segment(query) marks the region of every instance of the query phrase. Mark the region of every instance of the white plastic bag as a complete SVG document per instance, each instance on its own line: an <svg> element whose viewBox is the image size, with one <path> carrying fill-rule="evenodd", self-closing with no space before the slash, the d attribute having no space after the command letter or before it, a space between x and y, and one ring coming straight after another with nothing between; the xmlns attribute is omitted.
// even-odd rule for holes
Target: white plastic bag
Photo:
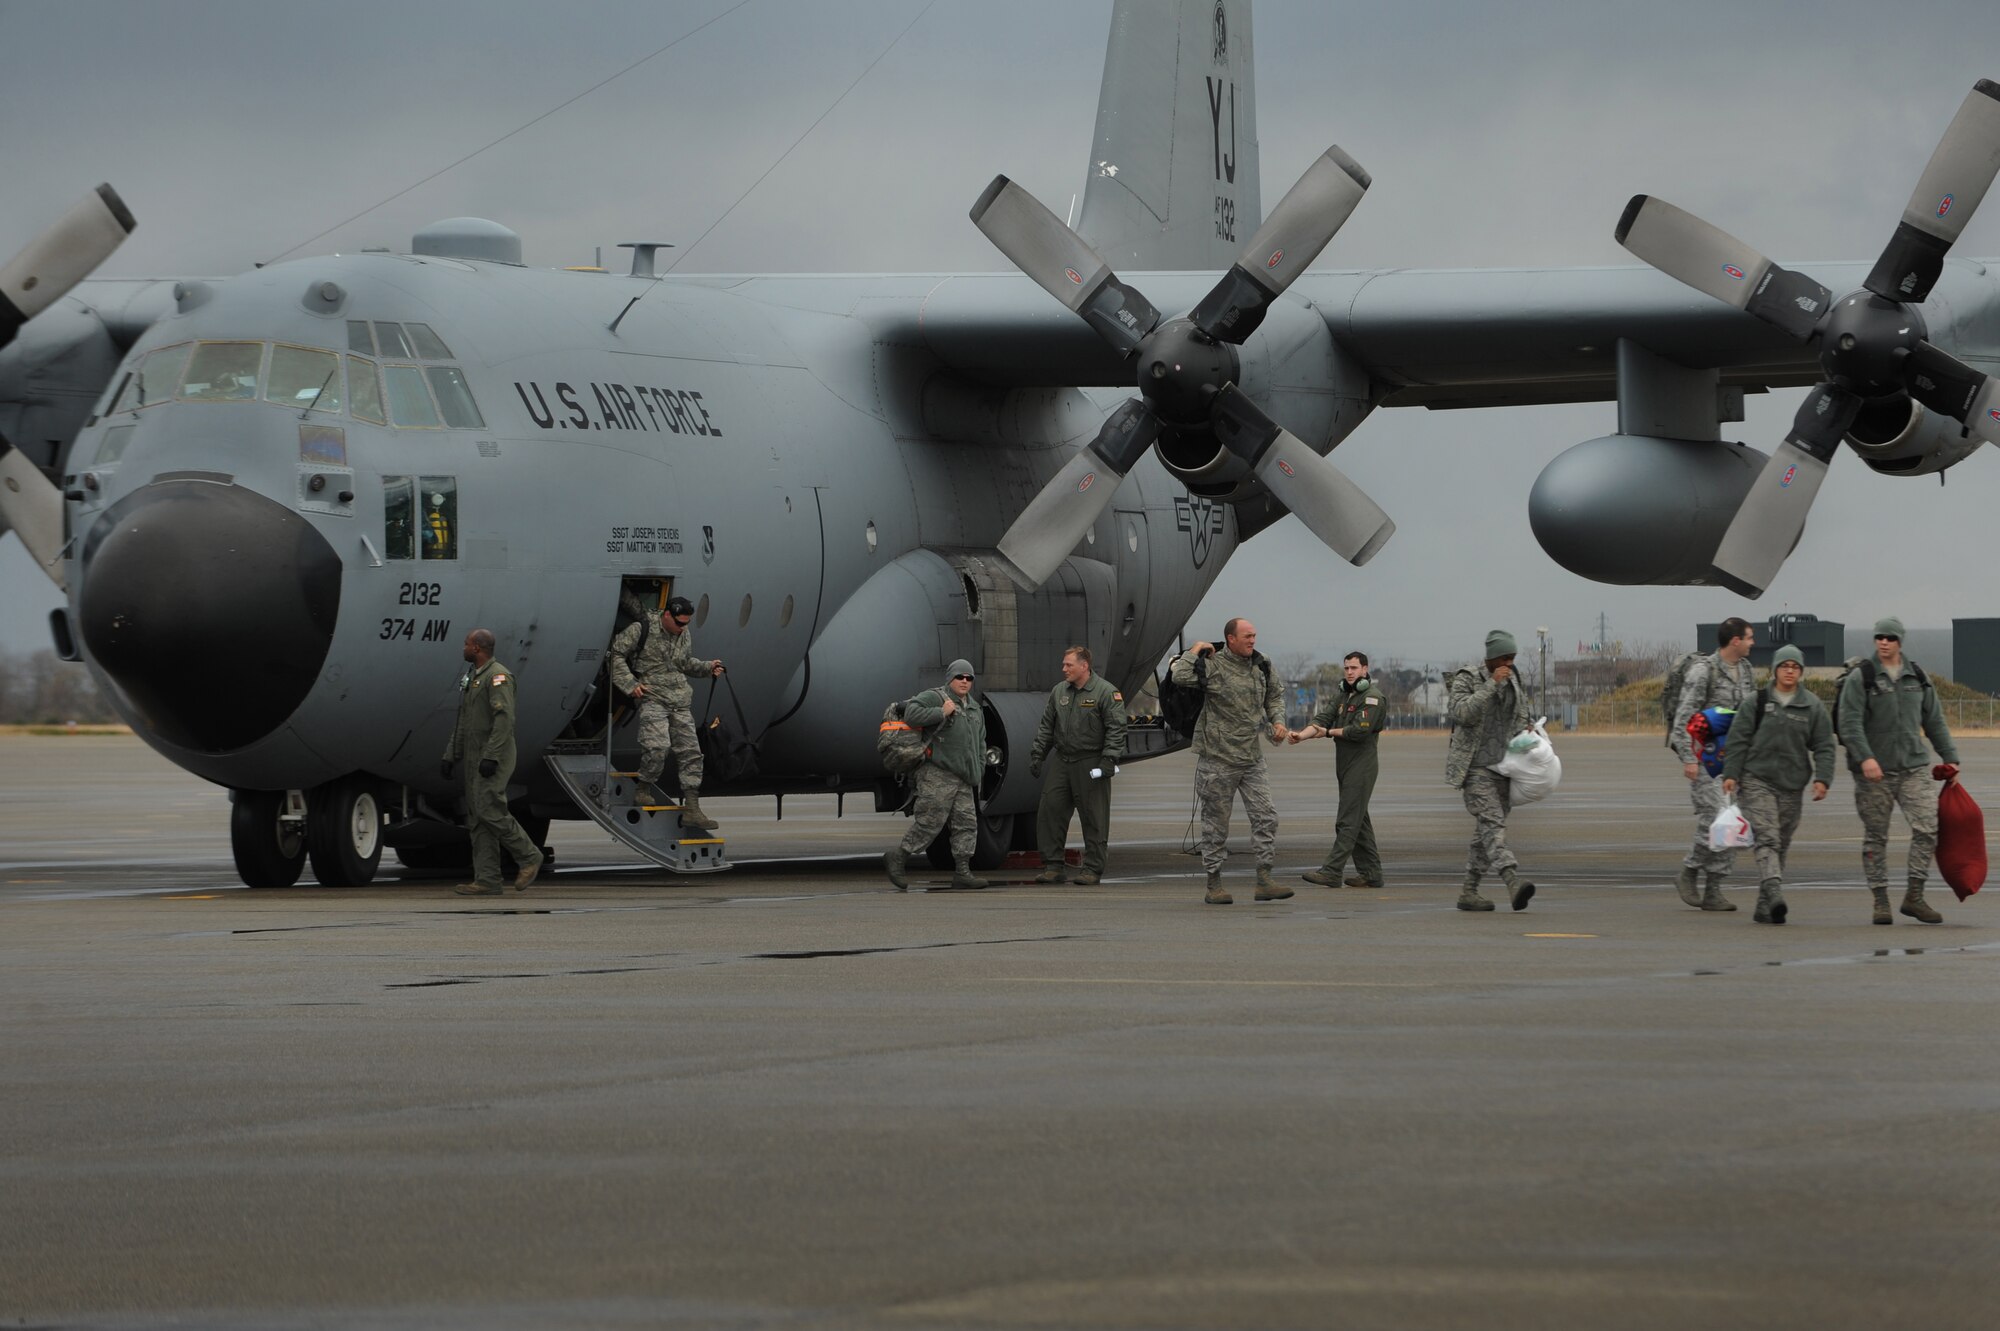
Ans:
<svg viewBox="0 0 2000 1331"><path fill-rule="evenodd" d="M1711 825L1709 833L1709 843L1712 850L1718 851L1751 847L1754 843L1754 835L1750 825L1738 805L1732 801L1721 810Z"/></svg>
<svg viewBox="0 0 2000 1331"><path fill-rule="evenodd" d="M1490 770L1509 779L1511 802L1515 805L1532 803L1544 798L1555 790L1561 779L1561 763L1546 732L1546 718L1542 718L1508 743L1509 750L1500 762L1490 765Z"/></svg>

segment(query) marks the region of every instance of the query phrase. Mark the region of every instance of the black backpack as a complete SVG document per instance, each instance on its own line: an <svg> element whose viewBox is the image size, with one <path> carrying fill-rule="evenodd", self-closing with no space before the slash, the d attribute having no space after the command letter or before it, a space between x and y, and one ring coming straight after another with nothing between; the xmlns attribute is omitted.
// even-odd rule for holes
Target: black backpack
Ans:
<svg viewBox="0 0 2000 1331"><path fill-rule="evenodd" d="M631 652L631 658L636 659L643 650L649 637L651 617L643 613L635 617L624 605L622 599L616 615L611 640L615 643L616 637L632 624L637 622L641 627L641 632L636 643Z"/></svg>
<svg viewBox="0 0 2000 1331"><path fill-rule="evenodd" d="M1206 693L1207 659L1206 655L1196 658L1193 667L1198 683L1194 686L1183 685L1172 679L1171 664L1159 683L1160 714L1165 723L1185 739L1192 740L1196 723L1204 705ZM1272 674L1271 662L1262 653L1253 651L1253 660L1260 666L1268 682Z"/></svg>

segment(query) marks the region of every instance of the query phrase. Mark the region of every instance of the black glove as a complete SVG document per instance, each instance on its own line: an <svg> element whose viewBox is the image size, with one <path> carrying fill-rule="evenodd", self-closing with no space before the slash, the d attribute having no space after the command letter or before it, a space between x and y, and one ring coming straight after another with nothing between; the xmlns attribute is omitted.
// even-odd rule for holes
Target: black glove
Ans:
<svg viewBox="0 0 2000 1331"><path fill-rule="evenodd" d="M1031 778L1039 779L1042 775L1042 760L1038 758L1033 758L1030 762L1028 770Z"/></svg>
<svg viewBox="0 0 2000 1331"><path fill-rule="evenodd" d="M498 766L496 760L490 758L481 760L478 766L479 775L483 778L491 778L496 775Z"/></svg>
<svg viewBox="0 0 2000 1331"><path fill-rule="evenodd" d="M440 776L444 779L448 780L452 778L455 766L454 760L446 759L440 762Z"/></svg>

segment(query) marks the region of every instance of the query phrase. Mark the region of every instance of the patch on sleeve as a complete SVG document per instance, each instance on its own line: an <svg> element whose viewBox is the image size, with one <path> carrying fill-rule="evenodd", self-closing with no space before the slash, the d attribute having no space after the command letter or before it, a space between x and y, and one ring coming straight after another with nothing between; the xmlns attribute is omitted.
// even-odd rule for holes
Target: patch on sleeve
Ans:
<svg viewBox="0 0 2000 1331"><path fill-rule="evenodd" d="M1112 696L1112 700L1118 702L1124 701L1122 693L1114 690Z"/></svg>
<svg viewBox="0 0 2000 1331"><path fill-rule="evenodd" d="M1380 706L1383 702L1382 698L1372 696L1366 699L1366 705Z"/></svg>
<svg viewBox="0 0 2000 1331"><path fill-rule="evenodd" d="M508 682L509 676L504 673L499 673L492 677L491 682L492 687L498 687Z"/></svg>

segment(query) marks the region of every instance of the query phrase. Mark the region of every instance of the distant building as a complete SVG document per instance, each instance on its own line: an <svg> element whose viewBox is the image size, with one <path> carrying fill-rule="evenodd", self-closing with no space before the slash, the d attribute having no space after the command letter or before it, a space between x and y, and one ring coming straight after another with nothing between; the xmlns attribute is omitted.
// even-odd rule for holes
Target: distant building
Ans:
<svg viewBox="0 0 2000 1331"><path fill-rule="evenodd" d="M2000 619L1993 618L1953 619L1953 668L1947 676L1986 694L2000 694Z"/></svg>
<svg viewBox="0 0 2000 1331"><path fill-rule="evenodd" d="M1780 613L1761 623L1753 622L1755 640L1750 659L1754 667L1768 668L1776 649L1789 644L1800 649L1807 667L1837 666L1847 654L1844 648L1845 626L1840 622L1820 620L1816 615L1801 613ZM1696 651L1714 652L1719 623L1699 623L1696 632Z"/></svg>

